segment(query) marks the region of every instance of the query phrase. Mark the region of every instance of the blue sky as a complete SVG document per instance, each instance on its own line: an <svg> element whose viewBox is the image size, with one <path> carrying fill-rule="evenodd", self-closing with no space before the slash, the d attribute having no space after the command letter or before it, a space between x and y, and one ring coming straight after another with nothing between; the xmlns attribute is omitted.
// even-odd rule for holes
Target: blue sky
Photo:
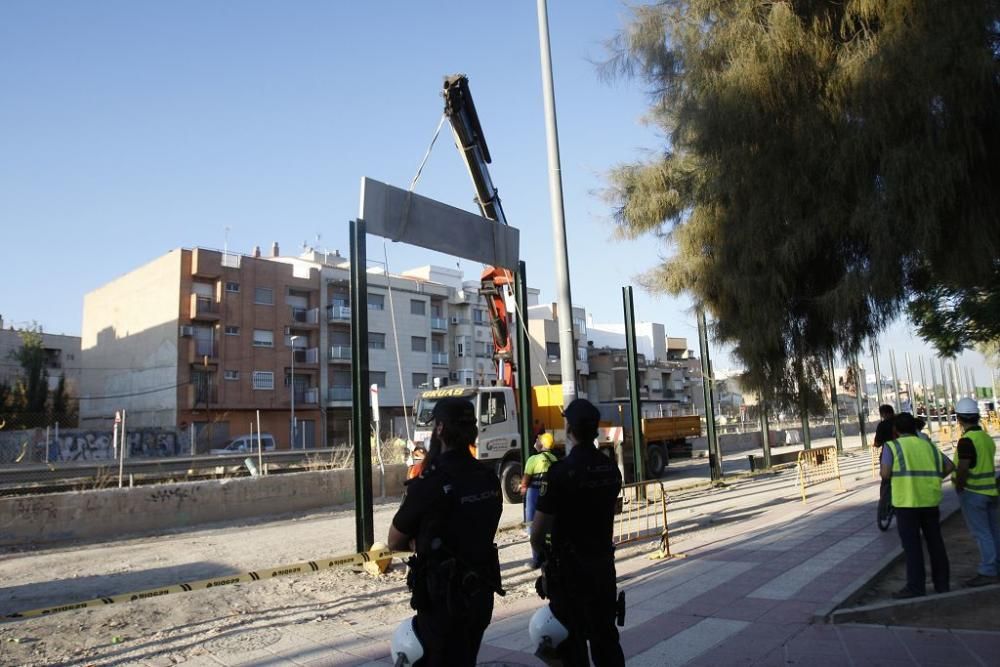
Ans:
<svg viewBox="0 0 1000 667"><path fill-rule="evenodd" d="M409 185L441 114L440 86L444 74L467 73L493 157L492 173L510 222L519 228L530 281L547 301L554 296L553 257L535 3L530 0L503 2L294 2L174 0L170 2L52 2L7 0L0 7L0 205L5 280L0 281L0 312L8 323L38 321L49 331L79 334L84 293L177 246L223 247L228 226L229 249L245 252L278 240L285 254L298 252L304 240L347 251L347 220L357 215L360 177L368 176L403 187ZM599 321L621 321L621 287L666 252L653 240L614 242L607 204L598 195L608 169L663 144L641 121L646 99L637 84L600 82L593 64L628 13L617 0L552 0L549 7L573 295ZM416 191L473 211L473 190L446 125ZM685 336L697 347L689 301L636 293L637 318L666 323L670 335ZM452 267L457 260L390 243L387 252L393 272L428 262ZM901 324L889 332L882 346L931 355ZM978 367L978 383L986 385L989 375L975 355L967 355L962 364ZM382 260L382 241L369 240L370 257ZM480 266L463 261L468 276L475 276Z"/></svg>

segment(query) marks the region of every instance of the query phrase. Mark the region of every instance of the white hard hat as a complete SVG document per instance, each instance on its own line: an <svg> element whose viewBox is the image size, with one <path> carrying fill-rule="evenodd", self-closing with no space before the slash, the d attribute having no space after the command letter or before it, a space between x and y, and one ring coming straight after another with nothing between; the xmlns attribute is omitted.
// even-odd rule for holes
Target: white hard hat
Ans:
<svg viewBox="0 0 1000 667"><path fill-rule="evenodd" d="M530 620L528 629L532 642L537 645L536 655L540 657L555 650L568 636L568 630L553 614L547 604L535 612Z"/></svg>
<svg viewBox="0 0 1000 667"><path fill-rule="evenodd" d="M979 408L977 403L973 398L966 397L959 400L956 405L956 413L960 415L968 415L979 416Z"/></svg>
<svg viewBox="0 0 1000 667"><path fill-rule="evenodd" d="M412 617L401 622L394 632L390 643L391 651L391 657L396 667L401 667L407 665L412 665L423 657L424 651L416 631L416 618Z"/></svg>

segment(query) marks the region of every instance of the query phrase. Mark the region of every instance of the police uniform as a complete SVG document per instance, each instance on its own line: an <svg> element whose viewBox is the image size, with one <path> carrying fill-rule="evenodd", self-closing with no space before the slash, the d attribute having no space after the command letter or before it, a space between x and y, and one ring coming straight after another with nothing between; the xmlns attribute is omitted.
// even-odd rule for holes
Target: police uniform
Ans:
<svg viewBox="0 0 1000 667"><path fill-rule="evenodd" d="M406 497L393 520L393 525L404 534L414 536L416 545L416 560L411 565L412 606L416 611L416 630L424 649L424 657L418 665L474 665L483 634L491 619L495 592L500 591L500 573L498 555L494 540L502 510L499 480L493 471L464 452L446 451L435 457L421 475L409 483Z"/></svg>
<svg viewBox="0 0 1000 667"><path fill-rule="evenodd" d="M548 472L547 483L541 490L536 511L554 517L551 535L551 554L546 564L545 578L553 615L569 629L569 636L557 649L566 665L588 665L587 642L595 665L625 665L615 621L616 611L616 575L614 562L613 529L615 509L622 482L621 474L614 462L602 454L591 444L577 444L563 460L553 463Z"/></svg>

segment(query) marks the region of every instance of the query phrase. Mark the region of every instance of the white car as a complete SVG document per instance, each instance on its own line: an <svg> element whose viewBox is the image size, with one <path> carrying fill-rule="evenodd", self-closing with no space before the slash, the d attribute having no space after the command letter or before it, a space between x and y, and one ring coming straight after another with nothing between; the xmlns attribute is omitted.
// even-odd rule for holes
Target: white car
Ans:
<svg viewBox="0 0 1000 667"><path fill-rule="evenodd" d="M221 455L228 454L255 453L258 449L258 435L241 435L231 440L225 447L210 450L210 454L217 454ZM274 451L276 448L276 443L274 438L271 434L264 433L259 436L259 443L262 447L264 451Z"/></svg>

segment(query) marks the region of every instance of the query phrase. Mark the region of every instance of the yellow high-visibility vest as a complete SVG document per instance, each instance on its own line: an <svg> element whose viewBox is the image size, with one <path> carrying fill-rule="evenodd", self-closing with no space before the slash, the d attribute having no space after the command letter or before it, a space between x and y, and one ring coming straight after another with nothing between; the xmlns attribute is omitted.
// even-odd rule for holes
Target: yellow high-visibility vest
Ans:
<svg viewBox="0 0 1000 667"><path fill-rule="evenodd" d="M891 481L892 505L898 508L938 507L942 498L941 478L944 465L943 455L934 444L916 436L905 436L887 443L893 454L893 461Z"/></svg>

